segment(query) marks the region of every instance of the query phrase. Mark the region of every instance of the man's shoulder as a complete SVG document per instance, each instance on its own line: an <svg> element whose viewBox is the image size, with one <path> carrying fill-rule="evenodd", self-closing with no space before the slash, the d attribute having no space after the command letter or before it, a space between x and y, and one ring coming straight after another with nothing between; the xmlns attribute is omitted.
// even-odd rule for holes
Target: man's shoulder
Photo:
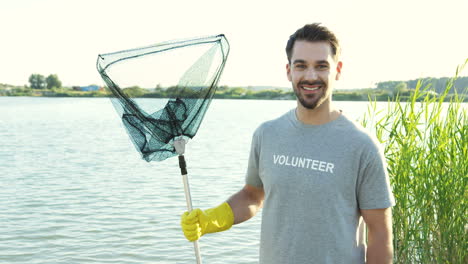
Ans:
<svg viewBox="0 0 468 264"><path fill-rule="evenodd" d="M342 123L345 129L349 134L351 136L360 138L364 139L368 139L372 137L368 130L356 121L352 120L347 116L343 114L343 121Z"/></svg>
<svg viewBox="0 0 468 264"><path fill-rule="evenodd" d="M291 122L290 118L291 112L292 111L294 110L291 110L278 117L264 122L260 124L257 130L269 130L273 128L279 128L289 124Z"/></svg>
<svg viewBox="0 0 468 264"><path fill-rule="evenodd" d="M366 145L372 148L380 147L380 143L376 137L368 129L364 127L356 121L352 120L344 114L342 123L343 125L343 134L347 137L345 137L348 141L353 142L360 145Z"/></svg>

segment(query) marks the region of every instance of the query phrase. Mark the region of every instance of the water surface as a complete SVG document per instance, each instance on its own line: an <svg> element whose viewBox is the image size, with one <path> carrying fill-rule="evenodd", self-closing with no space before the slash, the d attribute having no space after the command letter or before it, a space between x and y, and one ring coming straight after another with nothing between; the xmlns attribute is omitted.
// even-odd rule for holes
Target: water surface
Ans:
<svg viewBox="0 0 468 264"><path fill-rule="evenodd" d="M101 98L54 98L0 97L0 263L26 263L31 264L50 263L195 263L192 244L186 241L179 227L180 214L186 210L182 181L176 157L157 163L142 160L129 139L109 99ZM208 208L219 204L243 186L246 167L252 133L261 122L277 117L295 106L295 101L225 100L214 100L196 136L187 146L186 154L194 207ZM200 243L204 263L258 263L258 252L261 214L225 232L207 235L201 238ZM354 119L361 117L366 110L366 102L337 102L338 107Z"/></svg>

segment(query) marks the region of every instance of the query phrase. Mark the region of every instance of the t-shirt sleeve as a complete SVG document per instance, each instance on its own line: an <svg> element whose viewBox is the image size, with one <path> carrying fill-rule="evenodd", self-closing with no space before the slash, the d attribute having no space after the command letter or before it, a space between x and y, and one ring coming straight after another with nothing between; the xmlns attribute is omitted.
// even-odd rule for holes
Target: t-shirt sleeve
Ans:
<svg viewBox="0 0 468 264"><path fill-rule="evenodd" d="M392 192L386 167L385 157L380 150L369 155L368 161L360 172L358 180L357 191L357 197L360 210L361 209L381 209L390 207L395 205L395 201Z"/></svg>
<svg viewBox="0 0 468 264"><path fill-rule="evenodd" d="M259 127L254 133L252 139L251 147L250 152L248 164L246 176L246 184L251 185L257 187L263 187L263 183L260 177L259 172L259 165L260 145L260 141L261 127Z"/></svg>

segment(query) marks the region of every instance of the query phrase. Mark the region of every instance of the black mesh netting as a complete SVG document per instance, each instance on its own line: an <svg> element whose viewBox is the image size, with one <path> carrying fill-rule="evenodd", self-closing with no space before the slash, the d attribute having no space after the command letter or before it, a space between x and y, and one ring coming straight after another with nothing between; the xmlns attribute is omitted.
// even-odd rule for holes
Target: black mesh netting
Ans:
<svg viewBox="0 0 468 264"><path fill-rule="evenodd" d="M190 139L194 137L209 106L228 56L229 45L223 34L215 36L184 40L163 42L152 46L99 55L97 62L97 69L109 89L111 101L120 116L131 139L137 149L146 161L161 161L177 154L172 144L176 138Z"/></svg>

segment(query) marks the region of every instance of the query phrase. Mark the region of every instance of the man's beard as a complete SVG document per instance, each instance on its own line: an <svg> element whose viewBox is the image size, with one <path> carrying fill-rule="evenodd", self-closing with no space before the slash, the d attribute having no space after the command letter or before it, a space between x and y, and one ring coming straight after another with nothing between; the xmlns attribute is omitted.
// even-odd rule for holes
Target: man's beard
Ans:
<svg viewBox="0 0 468 264"><path fill-rule="evenodd" d="M328 88L323 82L316 82L312 83L308 82L299 82L294 90L296 96L298 100L304 108L311 110L315 109L316 107L321 105L325 100L326 96L326 92ZM310 95L303 95L300 90L302 90L301 86L305 84L313 85L316 84L323 86L320 89L322 90L320 95L316 94ZM304 97L308 97L306 96L317 97L312 101L306 101Z"/></svg>

